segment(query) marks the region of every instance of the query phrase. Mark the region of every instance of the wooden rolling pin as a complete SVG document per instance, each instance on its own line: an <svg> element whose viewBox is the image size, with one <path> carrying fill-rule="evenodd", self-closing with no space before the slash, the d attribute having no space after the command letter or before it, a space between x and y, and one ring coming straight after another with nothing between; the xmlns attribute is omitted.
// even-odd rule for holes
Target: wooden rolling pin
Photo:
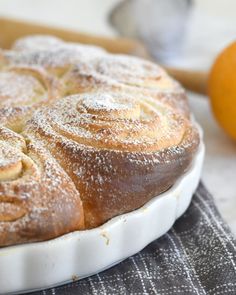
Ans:
<svg viewBox="0 0 236 295"><path fill-rule="evenodd" d="M191 70L180 69L171 67L163 66L169 74L182 84L185 88L189 90L197 93L206 95L207 93L207 83L209 74L208 72Z"/></svg>
<svg viewBox="0 0 236 295"><path fill-rule="evenodd" d="M7 18L0 18L0 47L5 48L10 48L14 41L19 38L27 35L40 34L44 34L53 35L62 39L66 41L75 42L100 46L104 48L108 51L114 53L134 54L135 55L144 57L148 55L146 50L144 46L139 42L134 40L123 38L114 38L97 36L78 32L71 30L52 27L44 25L27 22L20 20L11 19Z"/></svg>

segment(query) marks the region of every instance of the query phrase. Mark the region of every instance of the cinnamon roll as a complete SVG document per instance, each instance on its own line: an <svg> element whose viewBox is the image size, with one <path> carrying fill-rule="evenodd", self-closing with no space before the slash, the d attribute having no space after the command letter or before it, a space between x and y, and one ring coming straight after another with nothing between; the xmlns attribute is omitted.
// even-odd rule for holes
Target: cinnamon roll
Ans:
<svg viewBox="0 0 236 295"><path fill-rule="evenodd" d="M155 196L168 189L176 180L182 174L186 171L199 144L198 133L189 120L169 106L151 97L133 95L120 92L98 92L71 96L63 99L52 105L37 112L27 124L24 134L32 137L34 141L38 141L46 147L57 160L73 181L80 194L83 204L85 223L86 228L96 227L114 216L136 209Z"/></svg>
<svg viewBox="0 0 236 295"><path fill-rule="evenodd" d="M72 181L46 150L41 147L38 143L27 141L21 136L8 129L1 127L0 130L0 246L29 242L38 241L52 238L84 227L84 220L83 209L79 194Z"/></svg>

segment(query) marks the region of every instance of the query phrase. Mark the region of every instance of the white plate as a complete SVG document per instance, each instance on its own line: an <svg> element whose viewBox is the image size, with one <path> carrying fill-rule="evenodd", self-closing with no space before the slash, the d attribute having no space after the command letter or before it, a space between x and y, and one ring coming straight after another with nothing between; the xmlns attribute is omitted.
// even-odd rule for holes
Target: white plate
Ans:
<svg viewBox="0 0 236 295"><path fill-rule="evenodd" d="M183 214L189 205L193 194L199 182L205 149L202 140L199 149L189 169L169 190L154 198L138 210L116 217L99 227L94 229L74 232L49 241L15 246L8 247L0 249L0 294L4 294L16 292L24 293L63 284L72 281L94 274L108 268L122 260L138 252L151 242L166 233L172 226L177 218Z"/></svg>

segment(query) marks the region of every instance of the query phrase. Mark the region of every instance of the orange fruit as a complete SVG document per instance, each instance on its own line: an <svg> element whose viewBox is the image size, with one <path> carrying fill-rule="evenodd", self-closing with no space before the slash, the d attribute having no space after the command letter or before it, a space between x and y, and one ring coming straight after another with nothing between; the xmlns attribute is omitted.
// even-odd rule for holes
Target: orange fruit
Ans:
<svg viewBox="0 0 236 295"><path fill-rule="evenodd" d="M208 83L208 92L210 99L213 112L217 120L221 126L230 136L236 140L236 42L234 42L221 53L217 58L210 72Z"/></svg>

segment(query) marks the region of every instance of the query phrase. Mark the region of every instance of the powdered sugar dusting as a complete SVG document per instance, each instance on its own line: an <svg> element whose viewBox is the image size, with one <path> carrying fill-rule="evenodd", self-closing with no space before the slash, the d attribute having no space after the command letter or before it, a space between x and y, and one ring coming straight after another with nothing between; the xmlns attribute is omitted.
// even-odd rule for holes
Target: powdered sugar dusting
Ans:
<svg viewBox="0 0 236 295"><path fill-rule="evenodd" d="M115 110L125 110L130 108L131 107L131 103L129 104L127 100L118 100L116 99L111 95L107 93L97 93L93 95L83 95L82 102L82 103L87 109L94 110L102 110L106 111Z"/></svg>
<svg viewBox="0 0 236 295"><path fill-rule="evenodd" d="M65 43L62 40L56 37L47 35L33 35L31 36L27 36L19 39L13 44L12 49L18 51L36 51L42 50L53 49L56 47L61 46Z"/></svg>
<svg viewBox="0 0 236 295"><path fill-rule="evenodd" d="M89 54L93 53L97 54L101 53L105 53L105 50L99 47L90 45L89 46L71 42L65 42L58 38L53 36L47 35L34 35L30 36L27 36L19 39L13 44L12 49L17 51L24 52L29 51L27 52L50 51L56 51L59 49L69 50L73 50L79 52L85 51Z"/></svg>
<svg viewBox="0 0 236 295"><path fill-rule="evenodd" d="M119 55L115 56L111 55L107 55L106 58L98 59L96 66L96 70L100 73L112 77L116 80L123 83L127 84L136 85L145 85L145 80L149 79L157 81L161 79L164 72L160 67L150 62L138 59L139 58L124 56L126 55Z"/></svg>
<svg viewBox="0 0 236 295"><path fill-rule="evenodd" d="M13 160L22 162L22 170L18 177L11 180L6 180L0 183L0 232L5 234L0 236L0 245L19 242L39 240L43 239L49 230L44 228L46 224L51 232L51 237L55 236L58 229L61 234L68 230L67 225L72 230L77 226L81 226L80 221L83 216L80 209L80 201L78 191L76 191L73 184L65 173L47 151L45 151L39 143L32 143L27 144L27 155L20 147L8 145L14 141L14 131L4 142L0 141L0 150L1 164L6 167L0 166L0 177L2 172L1 168L6 168ZM69 220L64 229L57 228L57 224L70 217L72 211L77 223L73 226ZM38 234L37 227L41 228ZM10 158L13 153L15 158ZM3 208L9 208L3 212Z"/></svg>
<svg viewBox="0 0 236 295"><path fill-rule="evenodd" d="M29 105L41 100L45 97L45 90L41 83L37 79L32 76L18 73L14 73L13 71L6 71L0 73L0 105L6 106Z"/></svg>
<svg viewBox="0 0 236 295"><path fill-rule="evenodd" d="M95 94L85 94L77 95L62 99L50 109L46 109L36 114L34 119L37 123L47 134L51 132L50 130L57 130L57 132L75 140L79 143L93 147L129 151L141 151L144 147L146 152L151 151L156 151L180 143L184 134L186 121L180 116L174 114L171 108L151 98L141 97L137 98L121 93L104 93L100 92Z"/></svg>
<svg viewBox="0 0 236 295"><path fill-rule="evenodd" d="M43 101L59 100L49 106L41 106L27 123L20 135L9 130L5 133L0 130L0 174L11 166L20 164L14 177L0 182L0 233L0 245L5 245L51 238L73 230L83 228L84 220L87 228L97 226L114 216L137 208L152 197L169 187L186 168L191 160L191 154L198 146L198 136L187 116L173 107L174 96L181 91L162 69L152 63L121 55L115 56L106 54L104 50L93 47L64 42L60 39L42 36L19 39L12 51L5 51L1 54L0 91L0 112L4 118L27 106ZM62 91L52 91L56 80L62 86ZM176 100L175 104L182 110L185 103ZM29 67L36 67L38 72L26 72ZM62 98L66 92L74 95ZM14 70L15 67L25 69L23 71ZM7 208L8 215L4 214L3 208Z"/></svg>
<svg viewBox="0 0 236 295"><path fill-rule="evenodd" d="M4 55L5 63L12 65L17 65L40 66L45 68L49 71L55 75L61 76L64 72L72 66L78 63L86 61L89 62L90 60L99 56L105 55L105 51L103 49L92 46L81 45L72 43L66 43L62 42L56 46L52 46L53 48L45 46L45 49L38 50L33 46L30 50L14 51L5 51Z"/></svg>
<svg viewBox="0 0 236 295"><path fill-rule="evenodd" d="M5 167L10 166L15 163L20 161L20 157L19 156L16 152L16 150L10 147L9 146L8 144L4 142L0 142L0 174L3 172Z"/></svg>

